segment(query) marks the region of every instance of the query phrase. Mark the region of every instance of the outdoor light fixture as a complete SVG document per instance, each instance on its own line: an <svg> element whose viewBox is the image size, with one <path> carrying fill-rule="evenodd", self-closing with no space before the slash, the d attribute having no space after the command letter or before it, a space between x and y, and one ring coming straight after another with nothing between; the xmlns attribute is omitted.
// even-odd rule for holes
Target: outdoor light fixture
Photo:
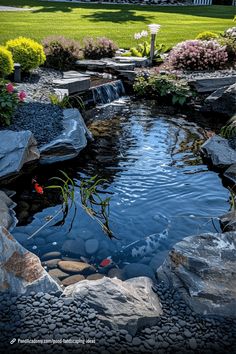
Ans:
<svg viewBox="0 0 236 354"><path fill-rule="evenodd" d="M155 49L155 41L156 35L159 30L161 26L158 24L149 24L148 27L151 34L151 40L150 55L150 59L152 65Z"/></svg>

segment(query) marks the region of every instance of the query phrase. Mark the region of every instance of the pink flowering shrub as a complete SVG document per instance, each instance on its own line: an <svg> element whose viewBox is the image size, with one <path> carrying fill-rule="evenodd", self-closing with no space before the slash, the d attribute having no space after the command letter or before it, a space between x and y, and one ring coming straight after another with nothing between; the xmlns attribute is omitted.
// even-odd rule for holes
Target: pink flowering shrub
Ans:
<svg viewBox="0 0 236 354"><path fill-rule="evenodd" d="M170 53L168 60L169 64L176 69L189 70L195 71L198 70L216 69L223 68L227 62L228 58L227 52L225 47L220 45L217 41L212 40L208 41L194 40L188 40L178 44L174 47Z"/></svg>
<svg viewBox="0 0 236 354"><path fill-rule="evenodd" d="M95 39L93 38L88 38L84 40L84 47L83 51L85 59L95 59L108 58L112 58L115 54L115 53L118 48L118 46L111 40L105 37L100 37Z"/></svg>
<svg viewBox="0 0 236 354"><path fill-rule="evenodd" d="M24 91L16 92L12 83L7 83L3 81L0 81L0 126L3 125L10 125L11 121L11 119L19 103L23 102L26 97L26 93Z"/></svg>

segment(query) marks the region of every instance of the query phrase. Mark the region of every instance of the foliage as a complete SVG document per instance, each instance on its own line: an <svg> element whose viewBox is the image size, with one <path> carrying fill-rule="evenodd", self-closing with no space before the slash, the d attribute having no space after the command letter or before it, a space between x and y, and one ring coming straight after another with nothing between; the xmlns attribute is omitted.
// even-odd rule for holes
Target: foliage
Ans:
<svg viewBox="0 0 236 354"><path fill-rule="evenodd" d="M221 136L228 139L231 138L236 137L236 115L234 115L226 124L223 128L222 126L221 133L220 131Z"/></svg>
<svg viewBox="0 0 236 354"><path fill-rule="evenodd" d="M228 63L231 64L235 64L236 56L236 37L235 39L232 37L223 37L223 36L219 38L218 41L221 46L224 46L228 56Z"/></svg>
<svg viewBox="0 0 236 354"><path fill-rule="evenodd" d="M62 36L50 36L45 38L42 42L46 56L45 66L59 70L68 70L74 67L76 61L82 57L82 50L80 45L78 41L66 38Z"/></svg>
<svg viewBox="0 0 236 354"><path fill-rule="evenodd" d="M205 31L200 33L196 36L196 40L208 40L215 39L219 37L218 34L214 33L216 32Z"/></svg>
<svg viewBox="0 0 236 354"><path fill-rule="evenodd" d="M118 46L111 40L105 37L99 37L95 39L93 38L88 38L84 40L84 47L83 51L84 53L84 57L87 59L95 59L108 58L112 58L115 54L115 53L118 48Z"/></svg>
<svg viewBox="0 0 236 354"><path fill-rule="evenodd" d="M12 73L14 69L14 65L12 56L11 52L4 47L2 46L0 46L0 77L4 77Z"/></svg>
<svg viewBox="0 0 236 354"><path fill-rule="evenodd" d="M217 41L209 40L211 41L192 40L188 40L178 44L174 47L170 53L168 60L169 64L173 66L175 69L192 70L199 70L218 69L222 68L226 65L228 58L227 52L225 47L221 46Z"/></svg>
<svg viewBox="0 0 236 354"><path fill-rule="evenodd" d="M23 37L18 37L18 38L11 40L9 40L6 44L6 48L12 53L14 62L16 63L20 63L22 71L28 72L29 70L34 69L43 64L46 58L43 49L42 45L33 40L29 38Z"/></svg>
<svg viewBox="0 0 236 354"><path fill-rule="evenodd" d="M223 36L235 39L236 41L236 27L232 27L228 29L224 31L224 32Z"/></svg>
<svg viewBox="0 0 236 354"><path fill-rule="evenodd" d="M8 82L4 81L0 81L0 126L3 125L10 125L11 123L11 119L19 103L24 101L26 95L23 90L19 93L17 93L12 84Z"/></svg>
<svg viewBox="0 0 236 354"><path fill-rule="evenodd" d="M188 99L193 95L188 84L185 80L178 80L175 76L171 75L164 75L154 74L149 76L142 75L138 76L135 82L133 87L136 94L141 97L145 97L157 99L157 100L163 98L168 102L169 100L173 104L177 104L184 105Z"/></svg>
<svg viewBox="0 0 236 354"><path fill-rule="evenodd" d="M77 95L72 95L68 96L64 95L63 97L59 97L55 94L51 94L49 97L51 104L56 105L63 109L68 108L74 108L76 105L76 108L84 109L84 105L83 101L81 97ZM72 103L73 101L73 105Z"/></svg>
<svg viewBox="0 0 236 354"><path fill-rule="evenodd" d="M138 44L136 47L134 47L130 48L130 53L132 56L143 57L150 57L150 44L146 41L143 43ZM163 61L163 54L168 52L171 49L164 44L162 42L161 44L155 46L153 61L157 63L162 63Z"/></svg>

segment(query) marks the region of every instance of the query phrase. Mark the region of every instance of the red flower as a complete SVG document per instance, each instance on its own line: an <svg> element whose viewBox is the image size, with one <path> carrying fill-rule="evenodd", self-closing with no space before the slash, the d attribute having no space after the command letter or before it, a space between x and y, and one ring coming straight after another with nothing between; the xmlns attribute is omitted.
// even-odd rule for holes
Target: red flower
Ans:
<svg viewBox="0 0 236 354"><path fill-rule="evenodd" d="M6 86L6 89L8 93L12 93L14 90L14 85L13 87L12 83L8 83Z"/></svg>
<svg viewBox="0 0 236 354"><path fill-rule="evenodd" d="M18 95L18 97L20 101L24 101L24 100L26 97L26 93L23 91L21 91Z"/></svg>

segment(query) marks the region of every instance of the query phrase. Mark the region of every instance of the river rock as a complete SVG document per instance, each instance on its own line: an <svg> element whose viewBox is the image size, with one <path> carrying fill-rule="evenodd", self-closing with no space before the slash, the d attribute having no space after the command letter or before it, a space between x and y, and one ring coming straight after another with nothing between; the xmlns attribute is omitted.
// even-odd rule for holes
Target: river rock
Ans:
<svg viewBox="0 0 236 354"><path fill-rule="evenodd" d="M62 284L65 286L68 286L74 284L83 280L85 280L85 277L83 275L79 274L75 275L73 275L66 278L62 280Z"/></svg>
<svg viewBox="0 0 236 354"><path fill-rule="evenodd" d="M53 252L48 252L44 254L43 255L41 258L42 261L50 260L51 259L60 258L61 256L61 252L55 251L51 251Z"/></svg>
<svg viewBox="0 0 236 354"><path fill-rule="evenodd" d="M59 258L54 258L56 259L51 259L43 262L42 265L48 267L46 268L52 269L57 268L59 261L61 261L61 259Z"/></svg>
<svg viewBox="0 0 236 354"><path fill-rule="evenodd" d="M126 279L143 276L153 279L155 278L155 274L153 270L148 266L142 263L133 263L126 265L123 269L123 273L122 273Z"/></svg>
<svg viewBox="0 0 236 354"><path fill-rule="evenodd" d="M228 232L226 233L209 233L185 238L180 242L175 245L163 264L157 271L158 278L171 285L179 292L190 307L197 313L207 315L214 315L227 316L236 318L236 274L235 270L236 264L236 232Z"/></svg>
<svg viewBox="0 0 236 354"><path fill-rule="evenodd" d="M86 137L92 140L92 136L87 128L81 115L78 109L65 109L63 112L64 117L63 122L63 133L51 142L40 147L40 164L48 164L62 161L66 160L71 159L79 155L80 151L87 145L87 141Z"/></svg>
<svg viewBox="0 0 236 354"><path fill-rule="evenodd" d="M38 159L40 155L37 147L37 143L33 136L32 132L28 131L21 131L17 132L9 130L0 131L0 179L8 179L16 175L21 171L22 167L26 164L34 161Z"/></svg>
<svg viewBox="0 0 236 354"><path fill-rule="evenodd" d="M70 261L59 261L58 264L59 268L66 272L75 273L86 275L88 274L95 273L96 269L91 265L87 263L82 262Z"/></svg>
<svg viewBox="0 0 236 354"><path fill-rule="evenodd" d="M75 240L67 240L63 243L62 250L64 253L69 254L73 254L79 256L86 256L85 247L85 245L84 240L83 240L79 238Z"/></svg>
<svg viewBox="0 0 236 354"><path fill-rule="evenodd" d="M0 190L0 226L2 226L6 228L7 230L11 231L16 226L17 222L17 220L15 216L14 208L16 205L8 196L5 192Z"/></svg>
<svg viewBox="0 0 236 354"><path fill-rule="evenodd" d="M0 265L1 263L0 272L0 291L6 290L13 294L21 295L19 294L29 295L32 291L36 292L53 292L62 291L58 284L54 281L41 265L39 258L34 254L28 251L18 243L10 233L4 227L0 226Z"/></svg>
<svg viewBox="0 0 236 354"><path fill-rule="evenodd" d="M95 280L102 279L104 276L104 274L96 273L94 274L92 274L86 277L88 278L85 279L90 280Z"/></svg>
<svg viewBox="0 0 236 354"><path fill-rule="evenodd" d="M97 318L105 324L114 329L126 329L130 334L135 335L137 331L141 328L157 324L158 318L162 313L162 311L158 296L152 291L152 283L151 279L144 277L137 278L124 281L114 278L103 277L101 280L91 281L86 280L67 287L64 291L64 295L75 297L83 303L85 301L89 306L97 311Z"/></svg>
<svg viewBox="0 0 236 354"><path fill-rule="evenodd" d="M205 101L205 105L203 106L203 110L207 111L211 111L217 113L223 114L229 117L231 117L236 111L236 83L232 84L234 85L229 86L225 86L221 88L218 89L209 96L207 97Z"/></svg>
<svg viewBox="0 0 236 354"><path fill-rule="evenodd" d="M117 268L111 268L108 272L108 276L111 278L117 278L123 280L124 280L123 277L123 273L121 269Z"/></svg>
<svg viewBox="0 0 236 354"><path fill-rule="evenodd" d="M201 147L201 151L206 158L209 159L213 166L217 168L224 169L228 168L232 164L236 163L236 150L232 149L229 144L228 140L219 136L215 135L214 136L207 140Z"/></svg>
<svg viewBox="0 0 236 354"><path fill-rule="evenodd" d="M87 253L87 254L91 255L97 252L99 247L99 243L97 239L90 239L85 242L85 249Z"/></svg>
<svg viewBox="0 0 236 354"><path fill-rule="evenodd" d="M54 278L59 278L57 279L62 280L68 277L69 275L69 274L64 272L57 268L49 270L49 272L48 272L50 276Z"/></svg>

